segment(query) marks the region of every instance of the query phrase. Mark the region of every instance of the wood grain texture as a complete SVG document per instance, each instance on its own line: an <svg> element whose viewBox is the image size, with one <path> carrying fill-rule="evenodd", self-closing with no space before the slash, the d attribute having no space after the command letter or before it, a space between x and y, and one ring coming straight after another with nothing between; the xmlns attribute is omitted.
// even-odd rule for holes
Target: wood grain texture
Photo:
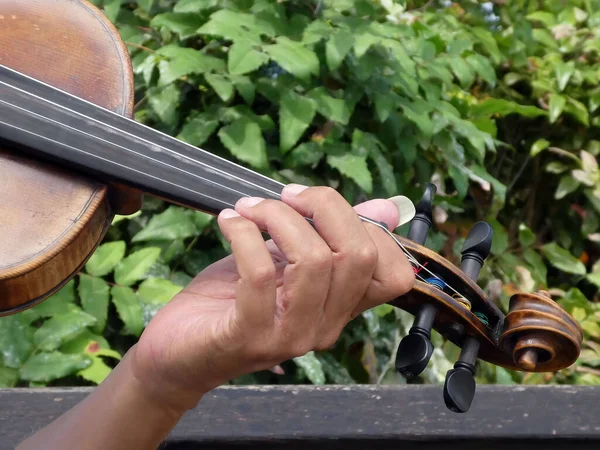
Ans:
<svg viewBox="0 0 600 450"><path fill-rule="evenodd" d="M600 425L597 419L597 406L600 401L600 388L587 386L479 386L477 396L469 413L458 415L447 410L443 403L441 386L292 386L222 387L208 394L195 409L186 414L170 435L163 448L182 449L266 448L271 449L364 449L374 444L379 449L501 449L591 449L600 446ZM38 389L0 390L0 420L3 430L0 449L11 449L27 436L41 428L83 399L90 389L75 388L71 389Z"/></svg>
<svg viewBox="0 0 600 450"><path fill-rule="evenodd" d="M109 206L109 190L103 185L47 164L27 158L13 149L0 149L0 191L4 197L0 205L0 315L8 314L37 303L58 289L76 273L97 247L112 218L112 212ZM0 0L0 64L4 65L121 114L131 116L133 107L133 80L129 55L116 29L99 10L83 0ZM139 198L139 194L121 190L127 198ZM131 205L132 201L123 199L115 204Z"/></svg>
<svg viewBox="0 0 600 450"><path fill-rule="evenodd" d="M389 303L416 315L423 304L433 304L437 310L433 328L461 348L466 335L473 336L480 344L478 358L499 366L515 370L531 372L553 372L571 366L578 358L583 337L581 327L569 314L550 298L537 294L517 294L511 299L509 312L507 316L486 296L482 289L457 267L438 254L401 236L396 236L421 264L427 262L427 268L471 301L471 310L448 294L426 283L416 280L413 290ZM476 316L475 312L484 313L490 324L485 324ZM535 357L531 351L524 356L526 349L535 350ZM421 272L422 277L429 276Z"/></svg>

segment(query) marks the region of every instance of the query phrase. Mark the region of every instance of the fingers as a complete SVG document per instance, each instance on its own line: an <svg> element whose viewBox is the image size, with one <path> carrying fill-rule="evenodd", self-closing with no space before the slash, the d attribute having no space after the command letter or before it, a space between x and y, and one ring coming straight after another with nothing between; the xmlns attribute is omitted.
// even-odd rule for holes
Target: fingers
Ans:
<svg viewBox="0 0 600 450"><path fill-rule="evenodd" d="M389 236L374 226L370 226L368 229L374 242L378 249L378 261L369 288L363 297L356 306L351 316L352 319L364 311L392 300L406 293L413 287L415 278L414 272L411 265L406 256L399 246L392 242Z"/></svg>
<svg viewBox="0 0 600 450"><path fill-rule="evenodd" d="M245 198L236 203L236 211L270 235L275 245L288 262L284 272L284 279L277 306L276 317L288 334L287 338L290 342L311 341L316 333L315 323L318 325L329 290L332 266L332 253L327 244L303 216L289 206L279 201Z"/></svg>
<svg viewBox="0 0 600 450"><path fill-rule="evenodd" d="M276 290L276 272L274 263L257 226L231 209L226 209L218 216L218 222L223 235L231 245L232 251L240 277L236 294L236 308L240 315L240 319L251 325L266 326L272 324L275 310Z"/></svg>
<svg viewBox="0 0 600 450"><path fill-rule="evenodd" d="M350 318L352 313L370 285L378 260L378 250L367 228L376 226L363 223L355 211L340 194L331 188L319 187L307 189L292 184L282 191L282 199L301 214L312 219L317 230L333 252L333 264L330 289L325 308L319 348L327 348L337 340L339 334Z"/></svg>

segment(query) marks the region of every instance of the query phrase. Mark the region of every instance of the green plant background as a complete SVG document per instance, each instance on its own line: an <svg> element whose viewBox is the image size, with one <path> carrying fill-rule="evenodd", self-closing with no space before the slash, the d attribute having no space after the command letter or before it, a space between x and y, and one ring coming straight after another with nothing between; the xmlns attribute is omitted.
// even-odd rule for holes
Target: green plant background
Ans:
<svg viewBox="0 0 600 450"><path fill-rule="evenodd" d="M118 28L131 53L136 80L136 120L284 182L334 186L353 204L371 198L402 194L418 200L427 181L438 185L434 228L426 245L457 263L462 242L475 220L486 220L495 228L495 242L479 283L505 312L512 293L544 288L581 323L586 337L578 363L558 373L523 375L479 362L477 376L479 383L537 383L600 384L600 311L598 307L600 220L600 174L597 161L600 148L600 0L522 0L489 2L328 0L316 1L260 0L94 0ZM212 217L146 197L142 211L128 217L117 217L103 242L80 275L46 302L16 315L0 319L0 386L94 385L102 381L143 330L153 315L207 265L229 253ZM392 368L397 345L412 323L412 316L385 305L364 313L349 325L334 348L283 363L284 376L265 371L239 378L232 383L406 383ZM435 333L433 361L415 383L442 383L459 350Z"/></svg>

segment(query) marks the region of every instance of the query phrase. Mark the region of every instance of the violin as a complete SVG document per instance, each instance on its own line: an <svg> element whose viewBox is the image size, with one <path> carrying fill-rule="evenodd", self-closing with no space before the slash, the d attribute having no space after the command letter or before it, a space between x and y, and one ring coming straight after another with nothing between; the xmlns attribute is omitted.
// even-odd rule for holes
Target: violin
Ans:
<svg viewBox="0 0 600 450"><path fill-rule="evenodd" d="M13 314L36 305L60 289L77 274L101 242L115 214L131 214L141 207L142 193L215 215L245 196L279 199L284 184L133 121L133 75L129 54L117 30L101 12L85 0L0 0L0 227L0 315ZM474 375L478 358L508 369L530 372L554 372L574 364L579 355L583 335L580 325L543 291L513 295L506 315L489 299L476 281L492 246L493 234L490 224L476 222L464 243L460 268L424 246L431 226L435 185L427 185L405 238L389 231L386 226L361 216L361 220L375 224L390 235L390 243L400 246L414 267L416 278L413 290L389 303L414 315L414 324L397 348L396 369L408 379L423 372L434 350L430 340L432 329L461 348L460 357L446 377L443 394L446 407L455 412L468 412L476 391Z"/></svg>

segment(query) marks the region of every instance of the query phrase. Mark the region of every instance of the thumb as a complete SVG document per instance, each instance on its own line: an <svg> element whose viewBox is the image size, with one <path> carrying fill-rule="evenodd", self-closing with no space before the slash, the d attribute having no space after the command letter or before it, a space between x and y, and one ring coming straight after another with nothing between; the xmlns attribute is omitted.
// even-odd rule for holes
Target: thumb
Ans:
<svg viewBox="0 0 600 450"><path fill-rule="evenodd" d="M415 214L415 208L413 202L405 196L398 196L388 199L374 199L354 206L354 210L359 214L372 220L385 223L390 231L412 220Z"/></svg>

